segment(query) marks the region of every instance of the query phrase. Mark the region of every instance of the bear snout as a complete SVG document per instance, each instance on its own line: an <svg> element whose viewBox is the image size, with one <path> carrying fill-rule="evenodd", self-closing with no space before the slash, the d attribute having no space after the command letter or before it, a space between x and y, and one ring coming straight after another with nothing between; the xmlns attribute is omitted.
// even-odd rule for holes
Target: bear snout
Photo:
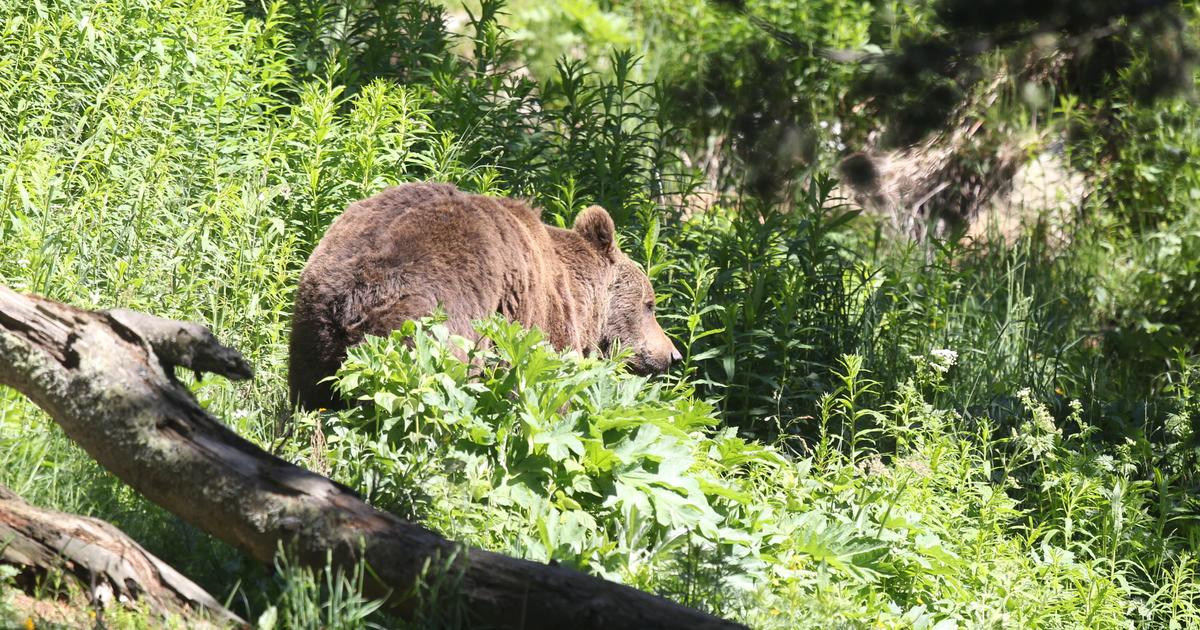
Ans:
<svg viewBox="0 0 1200 630"><path fill-rule="evenodd" d="M628 365L632 372L642 375L651 375L667 373L672 364L680 362L683 358L681 354L675 347L673 343L663 335L662 343L638 353L629 360Z"/></svg>
<svg viewBox="0 0 1200 630"><path fill-rule="evenodd" d="M668 371L670 364L670 358L655 356L648 353L631 357L627 364L630 371L641 376L648 376L662 374Z"/></svg>
<svg viewBox="0 0 1200 630"><path fill-rule="evenodd" d="M659 356L660 360L663 364L662 372L665 372L673 364L682 361L683 357L669 337L658 327L659 342L653 353Z"/></svg>

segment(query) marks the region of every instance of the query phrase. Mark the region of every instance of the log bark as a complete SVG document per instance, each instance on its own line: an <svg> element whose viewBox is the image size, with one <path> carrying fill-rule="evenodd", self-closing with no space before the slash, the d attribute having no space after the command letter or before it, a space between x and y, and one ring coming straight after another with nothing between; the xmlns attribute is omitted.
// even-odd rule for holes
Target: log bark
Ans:
<svg viewBox="0 0 1200 630"><path fill-rule="evenodd" d="M189 618L197 612L206 613L211 619L228 624L245 625L244 621L226 609L205 591L143 548L117 528L101 520L38 508L28 503L9 489L0 484L0 562L16 566L25 574L44 575L57 570L69 576L88 593L92 604L106 607L114 601L142 601L158 614L179 614Z"/></svg>
<svg viewBox="0 0 1200 630"><path fill-rule="evenodd" d="M202 370L237 379L250 376L250 368L237 352L220 345L204 327L125 311L86 311L33 296L23 296L0 285L0 384L16 388L49 413L65 432L101 464L152 501L264 563L271 563L282 543L298 562L315 567L324 566L328 552L341 568L365 560L370 568L369 594L389 597L392 610L405 615L417 602L409 595L428 567L442 567L454 577L460 599L448 598L445 605L465 608L476 625L510 628L726 628L739 626L652 595L559 566L539 564L457 544L433 532L367 505L348 488L277 458L233 433L207 412L173 376L174 366Z"/></svg>

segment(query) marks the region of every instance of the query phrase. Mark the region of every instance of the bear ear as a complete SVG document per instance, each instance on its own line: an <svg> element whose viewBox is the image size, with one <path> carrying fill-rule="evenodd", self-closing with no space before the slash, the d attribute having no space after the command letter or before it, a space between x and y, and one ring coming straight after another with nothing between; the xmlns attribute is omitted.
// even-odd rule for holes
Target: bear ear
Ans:
<svg viewBox="0 0 1200 630"><path fill-rule="evenodd" d="M574 231L598 248L602 252L611 257L615 249L614 241L615 225L612 219L605 209L597 205L593 205L581 212L576 218L573 227Z"/></svg>

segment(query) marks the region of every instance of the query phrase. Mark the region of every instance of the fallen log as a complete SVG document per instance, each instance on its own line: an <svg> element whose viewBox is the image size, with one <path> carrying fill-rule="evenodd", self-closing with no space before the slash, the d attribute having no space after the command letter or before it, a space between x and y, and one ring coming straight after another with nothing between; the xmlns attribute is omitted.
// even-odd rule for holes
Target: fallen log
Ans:
<svg viewBox="0 0 1200 630"><path fill-rule="evenodd" d="M726 628L739 626L652 595L559 566L539 564L457 544L433 532L367 505L348 488L277 458L236 435L198 405L190 392L173 377L174 366L206 371L234 379L249 378L251 368L237 352L222 346L203 326L124 311L87 311L37 297L20 295L0 285L0 383L17 389L50 414L66 433L102 465L152 501L264 563L272 563L281 544L291 550L294 560L311 567L325 567L328 552L336 566L348 569L363 560L368 564L368 595L387 596L393 612L411 614L418 599L410 595L429 567L442 567L455 577L458 598L444 598L444 605L465 608L476 625L510 628Z"/></svg>
<svg viewBox="0 0 1200 630"><path fill-rule="evenodd" d="M91 603L102 608L114 603L138 601L147 604L154 613L165 615L176 614L190 618L198 612L225 624L245 625L244 621L225 608L203 589L148 552L116 527L102 520L43 509L29 504L6 487L0 485L0 563L16 566L26 576L36 578L59 572L69 577L86 592Z"/></svg>

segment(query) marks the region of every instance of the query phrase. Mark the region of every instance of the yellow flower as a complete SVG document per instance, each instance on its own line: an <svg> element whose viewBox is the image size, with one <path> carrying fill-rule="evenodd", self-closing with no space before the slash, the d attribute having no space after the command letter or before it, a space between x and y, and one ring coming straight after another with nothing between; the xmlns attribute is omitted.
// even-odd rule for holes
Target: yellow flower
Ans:
<svg viewBox="0 0 1200 630"><path fill-rule="evenodd" d="M32 617L27 617L24 623L25 630L35 630L36 627Z"/></svg>

